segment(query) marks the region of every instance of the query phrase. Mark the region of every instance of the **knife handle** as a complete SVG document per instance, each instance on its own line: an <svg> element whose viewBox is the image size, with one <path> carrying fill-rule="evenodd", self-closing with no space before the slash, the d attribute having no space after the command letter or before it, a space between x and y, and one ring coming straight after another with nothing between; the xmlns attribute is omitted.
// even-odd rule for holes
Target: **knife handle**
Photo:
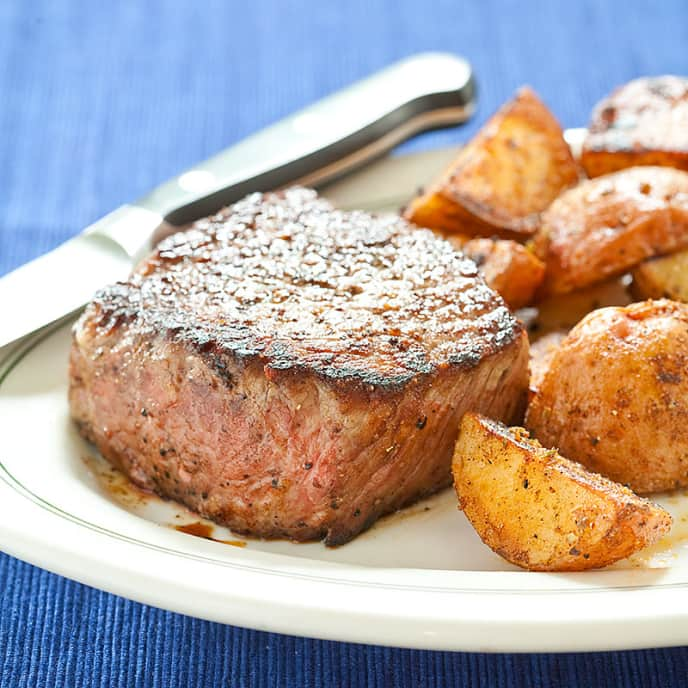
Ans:
<svg viewBox="0 0 688 688"><path fill-rule="evenodd" d="M470 63L456 56L442 53L423 53L401 61L264 129L165 183L132 205L160 215L170 225L181 226L212 213L254 191L266 191L294 183L313 186L323 184L364 164L421 131L462 123L470 117L475 108L475 84Z"/></svg>

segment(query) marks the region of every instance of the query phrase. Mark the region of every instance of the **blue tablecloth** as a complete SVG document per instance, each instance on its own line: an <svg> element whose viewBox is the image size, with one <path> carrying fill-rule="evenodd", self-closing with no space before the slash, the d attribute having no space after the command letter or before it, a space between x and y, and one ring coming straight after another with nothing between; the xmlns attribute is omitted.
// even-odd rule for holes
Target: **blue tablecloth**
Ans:
<svg viewBox="0 0 688 688"><path fill-rule="evenodd" d="M123 1L110 3L48 0L5 0L0 3L0 274L51 248L121 203L136 197L165 178L317 98L412 52L433 49L461 52L473 62L480 81L480 107L474 123L462 129L428 135L406 146L410 148L449 144L463 139L522 83L531 83L551 106L566 127L584 125L591 105L614 85L641 74L688 73L688 6L683 2L511 2L451 0L444 2L350 0L346 2ZM486 655L409 651L294 638L214 624L143 606L64 579L0 554L0 686L402 686L677 686L686 684L688 653L685 648L588 655Z"/></svg>

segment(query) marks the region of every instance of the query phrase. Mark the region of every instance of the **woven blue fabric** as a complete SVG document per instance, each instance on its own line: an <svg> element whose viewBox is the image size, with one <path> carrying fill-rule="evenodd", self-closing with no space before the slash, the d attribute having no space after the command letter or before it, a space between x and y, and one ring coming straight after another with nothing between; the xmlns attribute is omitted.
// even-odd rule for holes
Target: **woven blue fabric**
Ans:
<svg viewBox="0 0 688 688"><path fill-rule="evenodd" d="M169 176L301 106L403 56L422 50L445 50L464 54L473 62L480 82L480 106L475 122L461 129L428 135L404 146L408 149L449 144L463 139L522 83L532 84L567 127L585 125L591 105L614 85L641 74L688 73L688 8L682 0L658 2L511 2L450 0L443 2L349 0L345 3L295 1L238 3L223 0L96 3L88 1L0 1L0 274L53 247L122 202L135 198ZM140 605L72 582L0 554L0 686L345 686L684 686L688 670L688 652L683 648L616 653L556 655L489 655L410 651L294 638L214 624Z"/></svg>

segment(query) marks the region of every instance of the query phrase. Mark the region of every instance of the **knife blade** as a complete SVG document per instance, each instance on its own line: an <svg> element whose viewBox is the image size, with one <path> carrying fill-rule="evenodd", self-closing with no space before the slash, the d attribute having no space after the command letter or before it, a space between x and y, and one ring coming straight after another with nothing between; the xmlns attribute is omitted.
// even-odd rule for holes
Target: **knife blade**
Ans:
<svg viewBox="0 0 688 688"><path fill-rule="evenodd" d="M0 278L0 303L5 311L0 321L0 348L82 308L98 288L126 277L134 262L152 248L154 240L243 197L248 192L275 189L294 182L316 186L348 173L421 131L463 123L474 111L475 85L470 65L457 56L441 53L426 53L407 58L259 132L168 181L134 203L120 207L56 249Z"/></svg>

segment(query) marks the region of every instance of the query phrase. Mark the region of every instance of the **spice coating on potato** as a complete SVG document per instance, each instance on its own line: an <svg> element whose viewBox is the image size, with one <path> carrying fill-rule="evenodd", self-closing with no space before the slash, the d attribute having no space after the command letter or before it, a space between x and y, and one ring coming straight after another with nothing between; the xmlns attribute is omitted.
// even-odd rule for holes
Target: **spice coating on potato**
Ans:
<svg viewBox="0 0 688 688"><path fill-rule="evenodd" d="M446 237L452 244L475 262L480 272L488 285L500 294L510 308L515 310L532 303L536 291L544 277L544 265L534 254L523 245L511 240L487 238L476 238L468 240L462 235Z"/></svg>
<svg viewBox="0 0 688 688"><path fill-rule="evenodd" d="M662 491L688 485L688 305L667 300L643 302L620 308L614 307L600 309L589 314L573 329L555 352L527 411L526 425L542 444L558 447L561 452L591 469L629 486L638 493Z"/></svg>
<svg viewBox="0 0 688 688"><path fill-rule="evenodd" d="M655 258L643 262L632 271L633 281L633 293L640 299L655 298L667 298L688 303L688 250L682 250L669 255Z"/></svg>
<svg viewBox="0 0 688 688"><path fill-rule="evenodd" d="M541 296L568 293L626 271L649 257L671 252L688 245L688 173L670 168L645 166L633 168L582 182L576 187L563 193L542 216L542 225L535 238L533 246L536 255L545 263L546 273L540 292Z"/></svg>
<svg viewBox="0 0 688 688"><path fill-rule="evenodd" d="M523 428L511 428L469 412L463 418L453 460L454 481L461 508L484 542L499 555L518 566L535 571L577 571L606 566L655 542L671 528L672 517L660 507L634 494L628 489L594 473L531 440Z"/></svg>
<svg viewBox="0 0 688 688"><path fill-rule="evenodd" d="M581 156L581 162L587 174L592 177L638 165L659 165L688 170L688 80L674 75L635 79L617 89L595 106Z"/></svg>
<svg viewBox="0 0 688 688"><path fill-rule="evenodd" d="M579 170L554 116L530 88L522 88L513 100L504 105L463 149L444 175L423 194L412 202L406 212L406 218L420 226L483 236L529 237L539 225L539 215L562 190L575 184L579 178Z"/></svg>

